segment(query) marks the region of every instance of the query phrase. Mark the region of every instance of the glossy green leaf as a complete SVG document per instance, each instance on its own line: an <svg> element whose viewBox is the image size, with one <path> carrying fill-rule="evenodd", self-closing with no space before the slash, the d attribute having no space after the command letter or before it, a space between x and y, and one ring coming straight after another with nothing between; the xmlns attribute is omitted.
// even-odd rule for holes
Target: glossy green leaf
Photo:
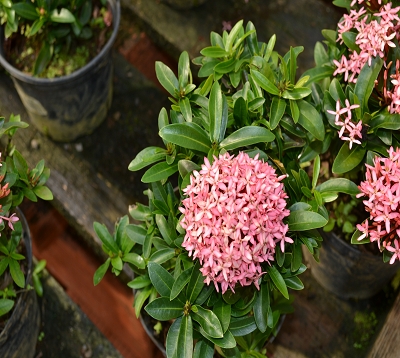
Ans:
<svg viewBox="0 0 400 358"><path fill-rule="evenodd" d="M53 195L51 191L48 187L44 186L40 186L38 187L34 187L33 189L33 193L34 191L35 195L44 200L53 200Z"/></svg>
<svg viewBox="0 0 400 358"><path fill-rule="evenodd" d="M269 79L259 72L254 70L251 70L251 75L255 82L263 89L269 93L273 95L278 95L280 94L279 90L274 83L272 83Z"/></svg>
<svg viewBox="0 0 400 358"><path fill-rule="evenodd" d="M131 281L127 283L127 286L135 290L141 289L150 285L151 283L151 281L148 275L143 275L145 276L138 276L136 277Z"/></svg>
<svg viewBox="0 0 400 358"><path fill-rule="evenodd" d="M13 280L14 280L15 284L21 288L24 288L25 286L25 278L18 261L11 258L9 258L9 266L11 275Z"/></svg>
<svg viewBox="0 0 400 358"><path fill-rule="evenodd" d="M304 289L304 285L300 279L296 276L292 276L294 277L284 278L285 283L287 286L288 287L295 290L300 290Z"/></svg>
<svg viewBox="0 0 400 358"><path fill-rule="evenodd" d="M35 35L40 29L41 29L45 22L45 18L39 18L35 20L30 29L30 31L28 37Z"/></svg>
<svg viewBox="0 0 400 358"><path fill-rule="evenodd" d="M180 56L179 58L178 65L178 76L179 84L180 88L185 88L189 82L190 72L190 62L189 55L187 51L183 51Z"/></svg>
<svg viewBox="0 0 400 358"><path fill-rule="evenodd" d="M222 48L218 46L210 46L202 49L200 52L203 56L214 58L219 58L224 57L229 55L229 53Z"/></svg>
<svg viewBox="0 0 400 358"><path fill-rule="evenodd" d="M229 33L229 34L225 42L225 50L229 52L231 51L237 37L241 30L243 30L243 20L239 20L233 27Z"/></svg>
<svg viewBox="0 0 400 358"><path fill-rule="evenodd" d="M197 310L192 310L191 315L194 320L199 323L202 328L210 337L217 338L223 338L223 332L221 324L218 318L214 312L208 309L206 309L201 306L195 306Z"/></svg>
<svg viewBox="0 0 400 358"><path fill-rule="evenodd" d="M162 162L154 165L146 171L142 177L141 181L144 183L150 183L167 179L170 176L178 171L178 165L177 163L170 165L166 162Z"/></svg>
<svg viewBox="0 0 400 358"><path fill-rule="evenodd" d="M99 238L100 239L107 250L115 254L118 254L119 249L113 237L109 232L106 226L103 224L96 222L94 222L93 226L94 230Z"/></svg>
<svg viewBox="0 0 400 358"><path fill-rule="evenodd" d="M288 292L287 287L282 276L275 266L269 266L271 267L267 267L267 271L272 281L276 287L282 294L286 299L289 299L289 295Z"/></svg>
<svg viewBox="0 0 400 358"><path fill-rule="evenodd" d="M175 91L179 92L179 84L178 80L172 70L167 66L161 62L160 61L156 61L155 65L156 75L157 78L160 83L167 91L172 97L175 97Z"/></svg>
<svg viewBox="0 0 400 358"><path fill-rule="evenodd" d="M216 81L213 85L211 90L209 102L210 129L210 138L212 142L219 143L224 136L227 122L227 117L223 119L223 97L219 83Z"/></svg>
<svg viewBox="0 0 400 358"><path fill-rule="evenodd" d="M111 261L110 257L109 259L108 257L107 260L96 270L93 278L93 282L94 286L98 285L101 280L102 280L108 269L110 265Z"/></svg>
<svg viewBox="0 0 400 358"><path fill-rule="evenodd" d="M286 106L286 102L285 100L278 97L273 97L270 110L270 122L271 130L274 130L278 125L282 117L285 112Z"/></svg>
<svg viewBox="0 0 400 358"><path fill-rule="evenodd" d="M218 318L221 324L223 332L224 333L228 330L231 318L231 306L230 304L226 304L224 300L220 299L213 307L213 311Z"/></svg>
<svg viewBox="0 0 400 358"><path fill-rule="evenodd" d="M179 100L179 104L180 110L182 114L187 122L192 122L192 111L189 99L186 97L184 98Z"/></svg>
<svg viewBox="0 0 400 358"><path fill-rule="evenodd" d="M301 126L312 134L317 140L323 141L325 136L325 129L321 115L312 105L307 102L303 100L299 100L297 103L300 113L298 122Z"/></svg>
<svg viewBox="0 0 400 358"><path fill-rule="evenodd" d="M213 358L214 356L214 345L209 341L202 339L196 342L193 354L193 358Z"/></svg>
<svg viewBox="0 0 400 358"><path fill-rule="evenodd" d="M144 304L149 297L152 293L154 289L150 285L142 290L135 292L134 301L134 305L136 317L139 318L141 310Z"/></svg>
<svg viewBox="0 0 400 358"><path fill-rule="evenodd" d="M168 331L166 342L166 353L168 358L191 358L193 354L193 326L191 317L188 315L181 317L177 318L172 324Z"/></svg>
<svg viewBox="0 0 400 358"><path fill-rule="evenodd" d="M189 283L187 287L187 291L186 293L187 299L190 303L194 303L196 299L202 290L205 284L204 283L204 277L201 272L200 269L200 265L198 261L197 261L193 269Z"/></svg>
<svg viewBox="0 0 400 358"><path fill-rule="evenodd" d="M307 97L310 93L311 95L311 89L304 87L300 87L302 88L294 88L291 90L286 90L282 93L282 97L286 99L294 100L298 100Z"/></svg>
<svg viewBox="0 0 400 358"><path fill-rule="evenodd" d="M50 14L50 19L52 22L61 23L72 23L76 21L76 20L73 14L69 10L65 8L60 8L62 9L54 9Z"/></svg>
<svg viewBox="0 0 400 358"><path fill-rule="evenodd" d="M233 348L236 346L236 342L234 337L230 330L227 330L224 334L223 338L214 338L210 336L200 327L199 331L203 336L216 345L223 348Z"/></svg>
<svg viewBox="0 0 400 358"><path fill-rule="evenodd" d="M132 171L136 171L141 169L149 165L159 161L165 159L167 152L165 149L159 147L151 146L147 147L139 152L129 165L128 169Z"/></svg>
<svg viewBox="0 0 400 358"><path fill-rule="evenodd" d="M354 90L355 95L357 96L361 104L361 109L368 110L368 101L373 90L375 86L375 81L377 78L383 65L383 59L377 56L372 59L370 67L367 63L363 67L357 78L357 81Z"/></svg>
<svg viewBox="0 0 400 358"><path fill-rule="evenodd" d="M266 331L268 327L267 323L268 311L270 308L270 298L268 286L264 284L260 286L260 290L257 292L257 296L253 308L255 321L259 330L262 332Z"/></svg>
<svg viewBox="0 0 400 358"><path fill-rule="evenodd" d="M326 78L328 78L332 76L334 72L334 67L332 66L323 66L321 67L316 67L305 71L302 77L307 76L309 76L308 84L315 83L320 81Z"/></svg>
<svg viewBox="0 0 400 358"><path fill-rule="evenodd" d="M227 151L254 144L258 143L269 142L273 141L275 138L274 134L267 129L263 127L253 126L247 126L239 129L231 134L227 137L220 143L220 147L226 149Z"/></svg>
<svg viewBox="0 0 400 358"><path fill-rule="evenodd" d="M400 115L398 114L391 114L385 111L386 112L381 113L373 118L369 124L371 130L375 130L380 128L384 129L393 130L399 130L400 128Z"/></svg>
<svg viewBox="0 0 400 358"><path fill-rule="evenodd" d="M139 255L133 252L125 254L122 258L123 262L127 262L134 265L139 269L145 269L145 262L143 258Z"/></svg>
<svg viewBox="0 0 400 358"><path fill-rule="evenodd" d="M12 9L20 16L28 20L34 21L39 18L39 14L37 13L36 8L32 3L26 2L18 2L12 5Z"/></svg>
<svg viewBox="0 0 400 358"><path fill-rule="evenodd" d="M317 190L322 193L325 192L339 192L348 194L353 195L360 193L360 191L355 183L350 180L346 178L333 178L326 181L316 187Z"/></svg>
<svg viewBox="0 0 400 358"><path fill-rule="evenodd" d="M207 154L211 147L211 142L207 132L198 125L194 123L187 123L183 123L171 124L166 126L160 130L160 136L164 139L170 142L178 145L184 148L196 150Z"/></svg>
<svg viewBox="0 0 400 358"><path fill-rule="evenodd" d="M197 164L189 160L183 159L178 162L178 169L181 176L183 178L187 175L193 172L193 170L200 170L200 166Z"/></svg>
<svg viewBox="0 0 400 358"><path fill-rule="evenodd" d="M167 321L178 317L183 315L183 307L182 303L177 300L170 300L169 297L159 297L152 301L145 307L145 311L152 317L157 320L163 321Z"/></svg>
<svg viewBox="0 0 400 358"><path fill-rule="evenodd" d="M245 317L236 319L231 321L231 323L229 327L229 331L235 336L244 336L253 332L257 329L257 327L254 316L248 316L250 317Z"/></svg>
<svg viewBox="0 0 400 358"><path fill-rule="evenodd" d="M175 257L175 249L173 248L166 248L155 251L151 256L150 255L149 261L154 262L160 264L162 264L171 259Z"/></svg>
<svg viewBox="0 0 400 358"><path fill-rule="evenodd" d="M223 61L219 63L214 67L214 71L220 74L224 74L231 73L235 68L237 61L235 58L232 58L225 61Z"/></svg>
<svg viewBox="0 0 400 358"><path fill-rule="evenodd" d="M141 226L132 224L126 226L126 233L132 241L139 244L139 245L143 245L146 234L146 229Z"/></svg>
<svg viewBox="0 0 400 358"><path fill-rule="evenodd" d="M48 44L50 43L44 42L42 47L38 55L38 56L34 65L33 74L37 76L38 75L42 73L49 63L52 57L53 51L53 47Z"/></svg>
<svg viewBox="0 0 400 358"><path fill-rule="evenodd" d="M347 141L342 146L337 155L334 161L332 168L333 173L338 174L342 174L348 172L356 167L357 165L361 163L365 155L367 150L362 147L358 145L354 145L350 151Z"/></svg>
<svg viewBox="0 0 400 358"><path fill-rule="evenodd" d="M347 31L348 32L344 32L341 34L342 38L343 41L348 48L359 53L359 47L356 43L357 32L353 32Z"/></svg>
<svg viewBox="0 0 400 358"><path fill-rule="evenodd" d="M311 211L295 211L291 212L288 218L289 230L292 231L303 231L310 230L322 227L326 225L327 221L323 216L315 212Z"/></svg>
<svg viewBox="0 0 400 358"><path fill-rule="evenodd" d="M14 301L10 299L5 298L1 298L0 301L0 317L6 314L11 311L11 310L14 306Z"/></svg>
<svg viewBox="0 0 400 358"><path fill-rule="evenodd" d="M148 270L150 279L153 285L161 296L167 297L169 301L169 299L174 282L174 280L171 274L159 264L154 262L148 262Z"/></svg>
<svg viewBox="0 0 400 358"><path fill-rule="evenodd" d="M174 282L171 292L170 296L170 300L172 300L177 297L188 283L191 277L192 272L193 268L189 268L189 269L183 271Z"/></svg>

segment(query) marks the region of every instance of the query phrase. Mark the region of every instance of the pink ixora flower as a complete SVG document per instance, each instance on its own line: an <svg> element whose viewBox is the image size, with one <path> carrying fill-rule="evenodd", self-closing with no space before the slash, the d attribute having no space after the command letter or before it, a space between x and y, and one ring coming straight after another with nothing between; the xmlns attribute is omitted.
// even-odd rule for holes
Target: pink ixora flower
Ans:
<svg viewBox="0 0 400 358"><path fill-rule="evenodd" d="M400 258L399 242L400 238L400 147L395 150L392 147L388 150L389 156L388 158L375 157L373 166L366 165L366 180L362 182L359 187L361 193L356 196L359 197L366 196L368 200L364 200L365 209L370 215L369 219L365 220L362 224L357 225L357 229L363 233L357 240L361 240L367 236L371 242L376 241L381 251L385 248L389 251L394 253L389 263L393 263Z"/></svg>
<svg viewBox="0 0 400 358"><path fill-rule="evenodd" d="M14 223L20 220L19 219L14 212L10 217L8 217L0 215L0 223L3 223L4 221L4 220L8 222L8 226L9 226L11 230L14 230L13 223Z"/></svg>
<svg viewBox="0 0 400 358"><path fill-rule="evenodd" d="M233 291L237 283L247 287L253 283L259 288L258 282L263 273L261 265L264 261L269 264L274 260L275 248L279 243L281 251L285 251L285 242L293 243L292 239L287 237L288 225L283 223L283 219L290 214L286 206L287 195L281 182L286 176L277 176L273 167L258 159L258 154L254 159L242 151L236 156L225 154L215 157L212 164L205 158L200 172L194 171L189 184L183 191L188 196L183 201L180 210L184 214L181 224L186 231L183 246L194 259L198 258L202 266L201 271L208 285L212 280L218 292L220 286L223 294L229 288Z"/></svg>

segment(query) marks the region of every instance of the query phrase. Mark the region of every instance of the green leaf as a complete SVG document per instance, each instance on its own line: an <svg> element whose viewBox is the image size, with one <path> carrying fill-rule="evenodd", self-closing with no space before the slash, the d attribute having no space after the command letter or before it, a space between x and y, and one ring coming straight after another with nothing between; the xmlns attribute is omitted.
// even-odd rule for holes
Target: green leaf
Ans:
<svg viewBox="0 0 400 358"><path fill-rule="evenodd" d="M159 264L154 262L148 262L148 270L150 279L153 285L161 296L168 297L168 301L171 294L171 292L174 282L174 280L171 274Z"/></svg>
<svg viewBox="0 0 400 358"><path fill-rule="evenodd" d="M170 142L185 148L199 151L203 153L208 153L211 147L211 142L207 132L198 125L194 123L186 122L188 123L181 123L171 124L164 127L160 130L160 136L164 139Z"/></svg>
<svg viewBox="0 0 400 358"><path fill-rule="evenodd" d="M193 170L200 170L200 166L197 164L189 160L188 160L183 159L178 162L178 169L181 176L183 178L187 175L193 172Z"/></svg>
<svg viewBox="0 0 400 358"><path fill-rule="evenodd" d="M280 95L279 89L275 86L276 85L269 80L269 79L259 72L254 70L251 70L250 74L256 83L263 89L269 93L273 95Z"/></svg>
<svg viewBox="0 0 400 358"><path fill-rule="evenodd" d="M126 254L122 257L123 262L127 262L134 265L139 269L145 269L145 262L143 258L139 255L136 253L131 252Z"/></svg>
<svg viewBox="0 0 400 358"><path fill-rule="evenodd" d="M232 320L230 325L229 330L234 336L244 336L251 333L257 329L257 326L253 315L249 317L245 317L233 320Z"/></svg>
<svg viewBox="0 0 400 358"><path fill-rule="evenodd" d="M53 195L51 191L48 187L44 186L38 186L33 188L33 192L34 192L36 196L44 200L53 200Z"/></svg>
<svg viewBox="0 0 400 358"><path fill-rule="evenodd" d="M174 240L176 239L177 235L175 229L170 226L167 221L164 215L158 214L156 216L156 222L162 236L168 245L171 246Z"/></svg>
<svg viewBox="0 0 400 358"><path fill-rule="evenodd" d="M384 129L395 130L399 130L400 128L400 115L395 113L391 114L385 111L374 117L369 124L371 130L375 130L380 128Z"/></svg>
<svg viewBox="0 0 400 358"><path fill-rule="evenodd" d="M68 9L64 8L63 8L59 10L58 9L54 9L50 14L50 19L52 22L61 23L74 23L76 20L74 16Z"/></svg>
<svg viewBox="0 0 400 358"><path fill-rule="evenodd" d="M14 280L15 284L21 288L24 288L25 286L25 278L20 266L20 265L17 260L15 260L11 258L9 258L9 266L11 275L13 280Z"/></svg>
<svg viewBox="0 0 400 358"><path fill-rule="evenodd" d="M14 306L14 301L10 299L9 299L4 298L0 299L0 317L11 311L11 310Z"/></svg>
<svg viewBox="0 0 400 358"><path fill-rule="evenodd" d="M323 141L325 136L325 129L322 118L321 114L310 104L304 100L298 100L297 103L300 113L298 122L301 126L312 134L317 140Z"/></svg>
<svg viewBox="0 0 400 358"><path fill-rule="evenodd" d="M178 317L183 315L183 311L184 307L183 307L182 303L177 300L170 300L169 297L159 297L152 301L145 307L145 311L152 317L157 320L163 321L167 321Z"/></svg>
<svg viewBox="0 0 400 358"><path fill-rule="evenodd" d="M275 266L269 266L268 268L267 266L267 271L272 281L276 287L282 294L286 299L289 299L289 295L288 292L287 287L282 276Z"/></svg>
<svg viewBox="0 0 400 358"><path fill-rule="evenodd" d="M13 3L12 10L13 10L20 16L28 20L34 21L39 18L39 14L37 13L36 8L32 3L26 2L19 2L14 4Z"/></svg>
<svg viewBox="0 0 400 358"><path fill-rule="evenodd" d="M189 281L190 280L193 268L189 268L181 273L175 281L174 281L170 296L170 300L172 300L177 297L184 288Z"/></svg>
<svg viewBox="0 0 400 358"><path fill-rule="evenodd" d="M194 320L199 323L202 328L210 337L217 338L223 338L223 332L221 324L218 318L215 313L210 310L206 309L201 306L196 306L196 311L192 310L191 315Z"/></svg>
<svg viewBox="0 0 400 358"><path fill-rule="evenodd" d="M179 84L180 88L185 88L188 83L189 78L190 74L190 63L189 56L187 51L183 51L180 56L179 58L178 65L178 74Z"/></svg>
<svg viewBox="0 0 400 358"><path fill-rule="evenodd" d="M268 315L268 311L270 308L270 299L268 287L266 284L261 285L256 298L253 309L255 321L259 330L262 332L266 331L268 327L267 322Z"/></svg>
<svg viewBox="0 0 400 358"><path fill-rule="evenodd" d="M139 318L141 310L145 302L152 293L154 289L154 288L150 286L142 290L136 292L134 298L134 305L136 317Z"/></svg>
<svg viewBox="0 0 400 358"><path fill-rule="evenodd" d="M305 71L302 77L309 76L308 84L312 83L316 83L326 78L328 78L332 76L334 72L334 68L332 67L327 66L323 66L321 67L316 67Z"/></svg>
<svg viewBox="0 0 400 358"><path fill-rule="evenodd" d="M136 171L141 169L149 165L159 161L165 159L167 152L165 149L157 147L151 146L146 148L139 152L129 165L128 169L132 171Z"/></svg>
<svg viewBox="0 0 400 358"><path fill-rule="evenodd" d="M289 230L292 231L303 231L310 230L322 227L326 225L327 221L323 216L315 212L309 211L294 211L290 213L288 218Z"/></svg>
<svg viewBox="0 0 400 358"><path fill-rule="evenodd" d="M361 163L365 155L367 150L360 146L356 145L350 150L347 142L342 145L342 146L337 155L334 161L332 168L332 172L336 174L342 174L348 172L356 167Z"/></svg>
<svg viewBox="0 0 400 358"><path fill-rule="evenodd" d="M175 257L175 249L173 248L164 248L166 249L161 249L156 251L150 256L149 261L159 263L157 264L162 264Z"/></svg>
<svg viewBox="0 0 400 358"><path fill-rule="evenodd" d="M358 33L346 31L348 32L344 32L340 35L342 35L342 39L346 46L350 49L359 53L359 46L355 43L356 41L357 34Z"/></svg>
<svg viewBox="0 0 400 358"><path fill-rule="evenodd" d="M201 339L196 343L193 354L193 358L213 358L214 356L214 345L210 342L206 340Z"/></svg>
<svg viewBox="0 0 400 358"><path fill-rule="evenodd" d="M361 244L365 244L370 243L370 240L368 236L364 237L362 240L358 240L358 239L363 233L356 229L356 230L352 236L351 239L351 244L357 244L355 245Z"/></svg>
<svg viewBox="0 0 400 358"><path fill-rule="evenodd" d="M135 290L141 289L150 285L151 283L151 281L148 275L143 275L145 276L138 276L131 281L127 283L127 286Z"/></svg>
<svg viewBox="0 0 400 358"><path fill-rule="evenodd" d="M182 114L187 122L192 122L192 111L189 99L186 97L184 98L179 100L179 104L180 110Z"/></svg>
<svg viewBox="0 0 400 358"><path fill-rule="evenodd" d="M166 340L166 353L168 358L191 358L193 354L193 331L192 320L190 315L177 318L172 324L168 332Z"/></svg>
<svg viewBox="0 0 400 358"><path fill-rule="evenodd" d="M272 132L263 127L253 126L247 126L239 129L231 134L227 137L220 143L220 147L226 149L227 151L254 144L264 142L269 142L274 141L275 137Z"/></svg>
<svg viewBox="0 0 400 358"><path fill-rule="evenodd" d="M224 334L228 329L230 324L231 316L231 306L230 304L226 304L224 300L220 299L214 306L213 308L213 312L215 313L219 320L221 324L223 332Z"/></svg>
<svg viewBox="0 0 400 358"><path fill-rule="evenodd" d="M368 101L373 90L375 86L375 81L377 78L383 65L383 59L377 56L371 60L371 66L368 66L368 63L365 64L357 78L357 81L354 90L355 95L357 96L360 102L361 107L364 111L368 111Z"/></svg>
<svg viewBox="0 0 400 358"><path fill-rule="evenodd" d="M219 58L224 57L229 55L229 53L220 47L218 46L210 46L202 49L200 52L203 56L214 58Z"/></svg>
<svg viewBox="0 0 400 358"><path fill-rule="evenodd" d="M304 285L300 279L296 276L292 276L294 277L284 278L284 280L287 286L288 287L295 290L300 290L304 289Z"/></svg>
<svg viewBox="0 0 400 358"><path fill-rule="evenodd" d="M94 230L101 241L108 251L110 251L115 254L118 254L119 249L115 242L113 237L109 232L106 226L103 224L96 222L94 222L93 226Z"/></svg>
<svg viewBox="0 0 400 358"><path fill-rule="evenodd" d="M360 191L355 183L348 179L344 178L332 178L316 187L317 190L322 193L325 192L338 192L345 193L351 195L355 195L359 193L360 193Z"/></svg>
<svg viewBox="0 0 400 358"><path fill-rule="evenodd" d="M94 286L98 285L103 278L107 271L110 265L111 260L110 258L106 258L108 259L96 270L93 278L93 282Z"/></svg>
<svg viewBox="0 0 400 358"><path fill-rule="evenodd" d="M45 18L39 18L37 19L36 19L32 25L32 26L29 33L28 37L30 37L34 35L41 29L45 22Z"/></svg>
<svg viewBox="0 0 400 358"><path fill-rule="evenodd" d="M282 93L282 97L286 99L293 100L299 100L306 97L310 94L311 94L311 89L304 87L300 87L302 88L294 88L291 90L286 90Z"/></svg>
<svg viewBox="0 0 400 358"><path fill-rule="evenodd" d="M198 260L193 268L193 269L189 283L187 287L187 294L186 292L187 299L190 303L194 303L196 299L202 290L204 286L204 277L201 272L200 269L200 265Z"/></svg>
<svg viewBox="0 0 400 358"><path fill-rule="evenodd" d="M216 81L213 85L211 90L209 102L210 129L210 137L211 141L215 143L219 143L224 137L227 124L227 115L224 116L224 102L222 93L218 82ZM226 100L225 103L226 106Z"/></svg>
<svg viewBox="0 0 400 358"><path fill-rule="evenodd" d="M48 42L44 42L44 43L37 57L36 61L34 65L33 74L36 76L42 73L49 63L52 57L53 52L53 48Z"/></svg>
<svg viewBox="0 0 400 358"><path fill-rule="evenodd" d="M236 341L233 335L230 331L231 330L227 330L224 335L223 338L214 338L210 336L200 327L199 332L206 338L216 345L223 348L234 348L236 345Z"/></svg>
<svg viewBox="0 0 400 358"><path fill-rule="evenodd" d="M175 91L179 92L179 82L172 70L167 66L161 62L160 61L156 61L155 68L156 72L156 76L161 85L163 86L172 97L175 97Z"/></svg>
<svg viewBox="0 0 400 358"><path fill-rule="evenodd" d="M278 125L282 117L285 112L286 106L286 102L285 100L278 97L273 97L270 110L270 122L271 130L274 130Z"/></svg>
<svg viewBox="0 0 400 358"><path fill-rule="evenodd" d="M178 171L178 165L177 163L170 165L166 162L162 162L154 165L146 171L142 177L141 181L144 183L150 183L167 179L170 176Z"/></svg>
<svg viewBox="0 0 400 358"><path fill-rule="evenodd" d="M312 184L312 188L314 189L318 180L320 171L320 157L318 156L317 155L314 161L313 170Z"/></svg>

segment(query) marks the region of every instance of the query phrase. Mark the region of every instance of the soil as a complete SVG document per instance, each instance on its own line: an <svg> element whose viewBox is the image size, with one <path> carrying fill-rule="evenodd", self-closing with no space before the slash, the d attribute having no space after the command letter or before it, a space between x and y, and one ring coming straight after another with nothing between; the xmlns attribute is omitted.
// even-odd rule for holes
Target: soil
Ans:
<svg viewBox="0 0 400 358"><path fill-rule="evenodd" d="M97 55L106 44L112 33L112 14L111 9L102 8L100 1L94 1L93 7L92 18L89 24L93 34L89 39L78 38L74 36L60 38L59 41L54 43L54 52L51 60L45 69L40 73L38 77L45 78L53 78L68 75L82 67ZM44 30L31 37L27 37L19 32L15 33L9 38L4 41L4 45L5 57L10 64L19 70L29 75L33 75L34 67L43 45L49 37L48 33L56 24L52 23Z"/></svg>

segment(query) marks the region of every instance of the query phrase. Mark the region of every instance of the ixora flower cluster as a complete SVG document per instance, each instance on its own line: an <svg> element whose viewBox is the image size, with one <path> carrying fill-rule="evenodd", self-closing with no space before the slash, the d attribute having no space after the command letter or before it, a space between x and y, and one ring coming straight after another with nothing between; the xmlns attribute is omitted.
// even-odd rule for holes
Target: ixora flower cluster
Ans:
<svg viewBox="0 0 400 358"><path fill-rule="evenodd" d="M286 236L288 225L283 223L283 219L289 215L289 211L286 207L286 194L281 181L287 175L277 176L273 167L258 159L258 154L254 159L241 151L236 157L226 153L214 159L212 166L206 157L201 171L194 171L189 184L183 191L187 196L183 201L180 210L184 215L180 225L186 230L183 246L195 260L197 257L202 265L201 271L207 284L213 282L218 292L220 283L223 294L229 287L233 292L237 282L246 287L253 283L259 289L258 281L263 273L260 263L274 261L275 245L280 243L281 251L285 252L285 242L293 243L292 239Z"/></svg>
<svg viewBox="0 0 400 358"><path fill-rule="evenodd" d="M366 164L366 180L362 182L359 187L362 192L356 196L361 197L366 196L368 199L363 201L366 210L371 216L361 224L357 225L357 229L363 234L357 238L358 242L368 237L371 242L377 242L378 246L382 250L386 248L390 252L394 253L390 260L391 264L400 259L400 250L399 246L400 234L400 214L399 210L400 206L400 148L395 149L389 148L389 158L375 157L373 166Z"/></svg>

